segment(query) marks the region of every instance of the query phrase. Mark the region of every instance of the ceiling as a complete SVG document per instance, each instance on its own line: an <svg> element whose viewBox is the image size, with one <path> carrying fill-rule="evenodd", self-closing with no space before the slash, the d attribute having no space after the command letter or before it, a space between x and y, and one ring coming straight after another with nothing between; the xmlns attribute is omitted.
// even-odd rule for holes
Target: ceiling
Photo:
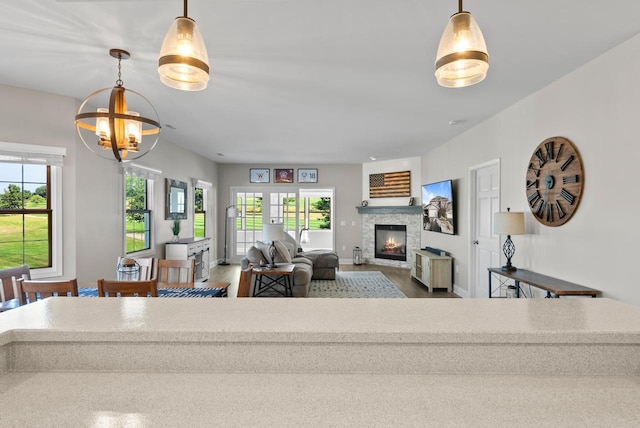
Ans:
<svg viewBox="0 0 640 428"><path fill-rule="evenodd" d="M127 49L132 58L122 63L123 86L141 93L156 107L163 127L160 137L220 163L287 163L306 164L369 162L372 155L382 160L422 155L640 32L640 2L631 0L586 1L582 0L466 0L463 7L474 15L484 34L490 57L489 77L476 86L452 90L436 85L433 66L440 37L450 15L457 11L456 0L191 0L188 15L197 22L206 42L212 72L208 88L201 92L184 92L166 87L158 80L157 59L164 35L175 17L182 15L183 5L180 0L0 0L0 84L28 88L83 99L95 90L115 85L118 63L107 54L110 48Z"/></svg>

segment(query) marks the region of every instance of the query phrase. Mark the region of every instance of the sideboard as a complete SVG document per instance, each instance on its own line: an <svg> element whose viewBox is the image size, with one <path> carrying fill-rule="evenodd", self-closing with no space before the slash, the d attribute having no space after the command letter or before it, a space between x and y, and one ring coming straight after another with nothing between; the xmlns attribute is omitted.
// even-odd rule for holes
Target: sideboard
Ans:
<svg viewBox="0 0 640 428"><path fill-rule="evenodd" d="M209 258L210 238L195 238L183 239L176 242L170 242L165 244L165 259L175 259L180 260L191 259L195 259L195 281L205 281L209 279Z"/></svg>

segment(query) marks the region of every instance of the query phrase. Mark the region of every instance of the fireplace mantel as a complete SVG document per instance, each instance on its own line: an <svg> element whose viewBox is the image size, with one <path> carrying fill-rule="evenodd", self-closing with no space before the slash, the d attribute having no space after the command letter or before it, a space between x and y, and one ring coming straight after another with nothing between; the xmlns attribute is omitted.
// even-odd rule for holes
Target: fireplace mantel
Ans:
<svg viewBox="0 0 640 428"><path fill-rule="evenodd" d="M359 214L422 214L422 207L418 205L414 206L410 206L404 205L406 206L357 206L356 208Z"/></svg>

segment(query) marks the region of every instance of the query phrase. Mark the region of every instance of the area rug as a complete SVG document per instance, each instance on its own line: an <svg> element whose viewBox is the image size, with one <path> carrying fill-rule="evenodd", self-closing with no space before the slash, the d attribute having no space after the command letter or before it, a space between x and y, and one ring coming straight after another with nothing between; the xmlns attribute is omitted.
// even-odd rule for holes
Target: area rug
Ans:
<svg viewBox="0 0 640 428"><path fill-rule="evenodd" d="M335 280L312 280L309 289L308 297L323 298L407 298L382 272L376 271L356 272L348 271L346 272L338 271Z"/></svg>

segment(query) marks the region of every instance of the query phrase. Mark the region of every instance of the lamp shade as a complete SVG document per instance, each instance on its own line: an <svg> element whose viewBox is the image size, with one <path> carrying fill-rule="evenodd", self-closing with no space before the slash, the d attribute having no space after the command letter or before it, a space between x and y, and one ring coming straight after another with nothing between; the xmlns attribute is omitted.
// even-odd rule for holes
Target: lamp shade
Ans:
<svg viewBox="0 0 640 428"><path fill-rule="evenodd" d="M237 207L233 206L232 206L227 209L227 216L230 218L234 218L238 217L239 211Z"/></svg>
<svg viewBox="0 0 640 428"><path fill-rule="evenodd" d="M263 241L267 242L270 241L281 241L284 237L284 232L282 224L263 224Z"/></svg>
<svg viewBox="0 0 640 428"><path fill-rule="evenodd" d="M435 65L436 69L435 74L438 84L445 87L461 87L470 86L480 82L485 78L489 67L487 50L485 41L481 31L476 21L470 13L465 11L461 11L451 16L451 17L442 35L439 45Z"/></svg>
<svg viewBox="0 0 640 428"><path fill-rule="evenodd" d="M524 212L509 212L496 212L494 215L494 234L507 235L524 235L525 233Z"/></svg>
<svg viewBox="0 0 640 428"><path fill-rule="evenodd" d="M206 88L209 80L209 61L204 41L195 21L185 16L176 18L165 36L158 59L158 71L160 75L160 79L165 85L179 90L198 91Z"/></svg>

